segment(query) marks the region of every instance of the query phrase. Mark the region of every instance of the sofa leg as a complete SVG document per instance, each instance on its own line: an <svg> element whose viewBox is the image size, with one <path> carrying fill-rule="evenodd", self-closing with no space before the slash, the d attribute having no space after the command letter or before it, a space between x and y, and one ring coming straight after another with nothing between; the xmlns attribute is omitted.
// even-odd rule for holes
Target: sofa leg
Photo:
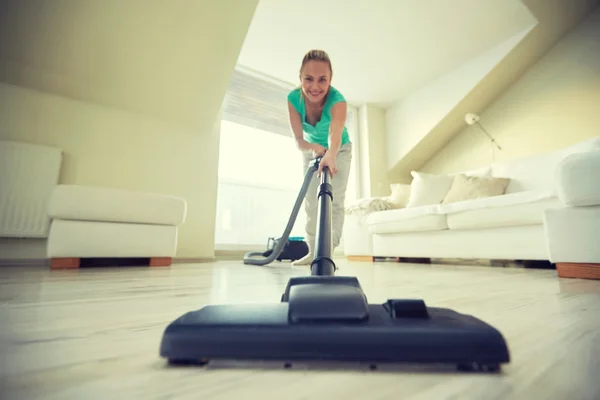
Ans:
<svg viewBox="0 0 600 400"><path fill-rule="evenodd" d="M72 269L79 268L81 262L80 258L52 258L50 264L51 269Z"/></svg>
<svg viewBox="0 0 600 400"><path fill-rule="evenodd" d="M150 260L149 265L152 266L171 266L172 262L172 258L170 257L152 257Z"/></svg>
<svg viewBox="0 0 600 400"><path fill-rule="evenodd" d="M596 279L600 279L600 263L556 263L556 267L557 271L559 277L564 278Z"/></svg>
<svg viewBox="0 0 600 400"><path fill-rule="evenodd" d="M375 257L371 256L361 256L354 255L350 256L346 256L349 261L370 262L374 262L375 261Z"/></svg>

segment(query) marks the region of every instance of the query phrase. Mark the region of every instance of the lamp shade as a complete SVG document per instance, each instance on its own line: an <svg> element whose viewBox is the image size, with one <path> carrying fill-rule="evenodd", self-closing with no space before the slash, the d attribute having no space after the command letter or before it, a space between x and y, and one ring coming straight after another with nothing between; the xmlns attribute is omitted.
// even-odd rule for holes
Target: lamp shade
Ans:
<svg viewBox="0 0 600 400"><path fill-rule="evenodd" d="M468 125L472 125L480 120L480 116L474 113L467 113L465 116L465 121Z"/></svg>

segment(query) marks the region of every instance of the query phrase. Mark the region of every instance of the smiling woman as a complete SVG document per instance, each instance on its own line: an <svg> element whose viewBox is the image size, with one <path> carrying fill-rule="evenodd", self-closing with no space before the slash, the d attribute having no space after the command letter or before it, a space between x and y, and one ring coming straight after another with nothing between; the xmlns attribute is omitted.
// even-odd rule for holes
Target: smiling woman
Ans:
<svg viewBox="0 0 600 400"><path fill-rule="evenodd" d="M303 57L299 73L300 87L288 93L288 109L291 126L298 148L303 151L304 168L307 168L309 162L316 156L323 156L319 166L319 173L315 175L307 191L305 199L306 224L305 229L309 252L304 258L294 263L296 265L308 265L314 257L318 208L317 191L320 173L324 167L328 168L332 176L331 184L333 193L332 212L332 233L334 250L340 245L345 217L345 199L352 162L352 144L346 127L347 115L347 104L343 95L331 83L333 74L332 63L327 53L322 50L311 50Z"/></svg>
<svg viewBox="0 0 600 400"><path fill-rule="evenodd" d="M295 90L293 85L280 82L239 67L233 73L225 99L221 124L218 191L215 242L216 250L259 250L266 245L269 237L279 237L284 229L303 181L305 169L303 162L305 156L312 157L311 152L298 151L297 142L289 120L288 95ZM357 112L355 108L348 106L344 126L350 140L355 138ZM300 212L291 236L305 236L307 214ZM346 203L355 198L356 178L353 164L349 176Z"/></svg>

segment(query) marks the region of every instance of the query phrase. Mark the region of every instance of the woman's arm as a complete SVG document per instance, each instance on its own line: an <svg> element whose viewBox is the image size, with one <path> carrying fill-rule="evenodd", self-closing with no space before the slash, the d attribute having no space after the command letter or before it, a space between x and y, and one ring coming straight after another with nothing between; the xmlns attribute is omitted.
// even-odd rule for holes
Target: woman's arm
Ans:
<svg viewBox="0 0 600 400"><path fill-rule="evenodd" d="M347 117L347 102L339 102L332 106L331 111L331 121L329 133L330 137L329 151L336 156L341 146L342 133L344 128Z"/></svg>
<svg viewBox="0 0 600 400"><path fill-rule="evenodd" d="M308 150L312 150L313 146L303 138L303 126L301 116L296 110L292 104L288 101L289 118L291 126L296 142L298 148L303 151Z"/></svg>

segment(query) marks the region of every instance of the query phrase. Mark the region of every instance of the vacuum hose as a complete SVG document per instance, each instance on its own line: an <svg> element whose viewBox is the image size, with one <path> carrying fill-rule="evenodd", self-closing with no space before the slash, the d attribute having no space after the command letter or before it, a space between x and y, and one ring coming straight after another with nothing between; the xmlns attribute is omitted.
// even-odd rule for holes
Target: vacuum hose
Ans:
<svg viewBox="0 0 600 400"><path fill-rule="evenodd" d="M314 174L318 169L319 163L322 157L319 157L310 162L305 174L303 184L295 202L292 212L282 236L277 242L276 246L274 248L270 253L268 257L265 257L266 252L249 252L244 255L243 262L247 265L266 265L274 261L280 255L284 248L295 223L299 211L305 197ZM325 176L325 170L323 174Z"/></svg>

